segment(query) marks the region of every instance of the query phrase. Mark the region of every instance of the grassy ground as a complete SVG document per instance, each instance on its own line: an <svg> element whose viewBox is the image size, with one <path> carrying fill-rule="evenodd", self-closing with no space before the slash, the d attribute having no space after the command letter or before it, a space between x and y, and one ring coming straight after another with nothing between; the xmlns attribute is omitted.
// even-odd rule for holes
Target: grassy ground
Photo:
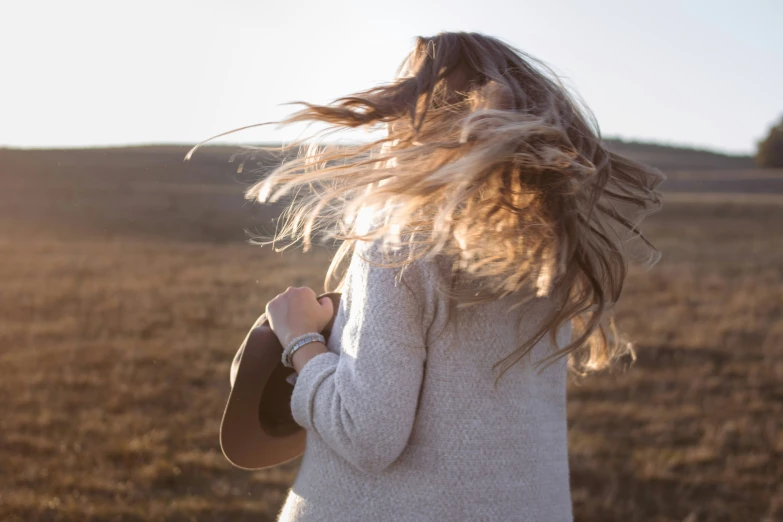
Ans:
<svg viewBox="0 0 783 522"><path fill-rule="evenodd" d="M237 188L207 187L202 179L185 189L176 182L151 191L153 180L98 178L77 162L68 178L51 179L45 164L22 175L0 156L2 190L0 207L0 519L11 521L60 520L273 520L296 473L296 463L269 471L251 473L231 468L220 452L217 431L228 391L228 365L246 330L270 298L290 284L321 289L329 251L277 253L241 243L243 225L266 222L270 211L243 208ZM675 194L662 214L649 219L649 234L665 255L651 272L633 270L619 312L619 326L638 344L636 364L571 384L569 391L569 437L575 514L578 521L783 520L783 235L783 198L772 195Z"/></svg>

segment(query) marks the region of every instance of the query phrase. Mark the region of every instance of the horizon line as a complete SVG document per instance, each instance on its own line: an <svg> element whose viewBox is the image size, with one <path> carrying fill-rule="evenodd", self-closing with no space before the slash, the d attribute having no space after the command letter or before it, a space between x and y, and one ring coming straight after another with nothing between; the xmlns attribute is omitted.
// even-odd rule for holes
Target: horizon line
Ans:
<svg viewBox="0 0 783 522"><path fill-rule="evenodd" d="M184 142L162 142L143 142L118 144L77 145L71 146L13 146L0 144L0 150L28 150L32 151L77 150L123 149L132 148L173 147L192 147L196 145ZM753 152L735 152L694 144L625 138L618 136L605 136L601 141L618 142L625 144L643 145L698 152L703 152L738 158L750 158L754 156ZM296 140L287 141L235 142L219 142L205 143L198 148L210 147L214 148L223 147L241 147L280 146L285 143L290 143ZM344 140L340 142L353 144L364 143L360 140ZM321 143L327 144L332 142L325 141Z"/></svg>

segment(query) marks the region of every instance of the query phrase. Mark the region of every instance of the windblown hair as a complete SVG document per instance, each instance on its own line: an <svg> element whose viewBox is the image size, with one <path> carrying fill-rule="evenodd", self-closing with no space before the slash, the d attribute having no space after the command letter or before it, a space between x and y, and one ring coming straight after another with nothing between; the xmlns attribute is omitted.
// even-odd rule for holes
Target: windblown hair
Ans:
<svg viewBox="0 0 783 522"><path fill-rule="evenodd" d="M611 316L626 277L630 239L642 247L647 265L655 264L661 255L636 227L644 216L660 209L662 201L656 187L666 178L661 172L606 149L592 113L578 104L548 66L496 38L476 33L449 32L418 39L392 82L337 99L326 105L296 102L305 107L278 123L326 123L326 130L280 148L255 147L283 154L281 163L247 191L247 199L273 203L296 188L309 188L303 196L299 190L282 216L287 221L271 242L285 238L302 241L307 252L316 231L342 242L328 270L324 286L326 292L339 264L359 241L381 240L395 250L407 245L405 260L381 266L404 266L419 259L441 255L453 260L452 287L447 290L451 310L514 295L523 303L535 297L551 297L555 303L554 310L534 336L495 365L503 372L527 354L549 331L552 337L566 321L573 321L572 341L536 364L569 355L569 367L579 373L600 369L633 348L618 337ZM387 130L384 136L370 143L323 145L321 140L337 131L347 129ZM368 216L379 227L366 227Z"/></svg>

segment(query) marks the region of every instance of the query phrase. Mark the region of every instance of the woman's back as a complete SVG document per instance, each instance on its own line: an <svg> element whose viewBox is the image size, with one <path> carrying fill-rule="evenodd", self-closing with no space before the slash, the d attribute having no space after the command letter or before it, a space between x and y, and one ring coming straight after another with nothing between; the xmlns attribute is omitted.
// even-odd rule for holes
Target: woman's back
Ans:
<svg viewBox="0 0 783 522"><path fill-rule="evenodd" d="M395 282L395 269L374 266L354 255L328 346L330 353L312 359L299 375L292 399L294 418L308 428L307 446L298 476L281 513L281 520L529 520L568 521L572 520L568 472L565 388L566 360L560 359L539 374L526 358L506 373L496 386L492 364L506 356L535 332L551 304L547 299L536 299L511 311L512 296L457 311L456 321L448 319L446 299L435 290L448 273L445 263L424 259L406 267L401 281ZM530 352L533 362L553 353L548 335ZM359 251L364 258L380 262L377 242ZM570 327L562 328L558 342L563 347L570 339Z"/></svg>
<svg viewBox="0 0 783 522"><path fill-rule="evenodd" d="M307 103L282 123L326 123L322 137L332 137L335 130L386 128L386 135L369 143L306 143L298 155L282 155L283 162L245 193L249 198L271 203L297 189L282 230L270 242L303 238L306 251L316 229L341 242L325 278L325 291L344 256L353 249L371 257L381 244L397 245L401 235L423 256L404 258L400 284L395 269L378 267L354 254L330 342L291 359L299 375L290 401L295 421L307 429L307 447L299 474L281 515L288 520L571 520L567 455L565 385L567 366L584 373L604 368L628 350L606 323L620 297L631 256L654 264L660 254L638 230L642 217L661 208L661 173L607 149L592 115L545 64L498 39L477 33L448 32L417 40L392 81L321 105ZM324 314L312 291L309 300L297 297L300 308L313 310L301 323L311 329ZM290 296L280 300L279 330L285 333ZM383 225L362 231L365 213ZM538 298L512 309L527 291ZM548 333L559 331L556 349ZM550 356L547 367L535 365Z"/></svg>

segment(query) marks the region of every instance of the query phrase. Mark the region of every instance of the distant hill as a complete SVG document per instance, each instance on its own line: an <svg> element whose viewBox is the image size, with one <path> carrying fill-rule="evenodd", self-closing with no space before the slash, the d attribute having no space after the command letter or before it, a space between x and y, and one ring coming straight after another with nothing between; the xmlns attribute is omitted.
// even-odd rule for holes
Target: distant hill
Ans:
<svg viewBox="0 0 783 522"><path fill-rule="evenodd" d="M605 139L605 143L611 150L665 171L692 170L734 170L755 169L755 164L751 156L743 156L727 155L712 151L666 145L626 141L615 139Z"/></svg>
<svg viewBox="0 0 783 522"><path fill-rule="evenodd" d="M82 149L0 149L0 236L23 235L49 230L53 235L82 236L86 234L117 238L139 235L193 240L232 241L246 239L245 228L264 234L274 232L276 218L287 202L283 200L274 205L257 205L244 199L243 190L281 159L270 153L261 154L238 145L205 146L196 151L190 162L183 162L190 145L152 145L147 146ZM711 152L613 140L607 143L614 150L662 169L668 177L661 189L664 193L733 194L783 194L783 170L757 169L747 157L733 157ZM237 169L244 159L242 173Z"/></svg>
<svg viewBox="0 0 783 522"><path fill-rule="evenodd" d="M281 208L271 205L253 205L244 199L243 190L260 175L248 164L242 174L237 174L237 163L228 163L238 147L205 147L197 151L190 162L182 161L190 147L173 145L47 150L0 149L0 234L38 233L48 229L60 234L81 236L85 234L125 238L130 234L177 238L183 240L233 240L246 238L243 227L266 233Z"/></svg>
<svg viewBox="0 0 783 522"><path fill-rule="evenodd" d="M157 169L163 164L169 165L177 170L191 145L161 144L123 147L102 147L79 149L0 149L0 160L24 157L25 162L31 161L40 165L65 162L77 162L81 167L114 166L131 163L138 167L142 165L148 167L154 165ZM753 159L749 156L728 155L712 151L667 145L608 139L603 142L612 150L665 171L702 170L743 170L756 168ZM193 156L195 163L202 167L209 165L224 170L233 170L227 161L233 154L242 150L243 145L205 145L198 149ZM273 161L271 155L257 156L254 161ZM211 177L207 179L201 178L199 182L220 182L218 178ZM196 181L190 175L189 181ZM252 162L247 167L255 166Z"/></svg>

